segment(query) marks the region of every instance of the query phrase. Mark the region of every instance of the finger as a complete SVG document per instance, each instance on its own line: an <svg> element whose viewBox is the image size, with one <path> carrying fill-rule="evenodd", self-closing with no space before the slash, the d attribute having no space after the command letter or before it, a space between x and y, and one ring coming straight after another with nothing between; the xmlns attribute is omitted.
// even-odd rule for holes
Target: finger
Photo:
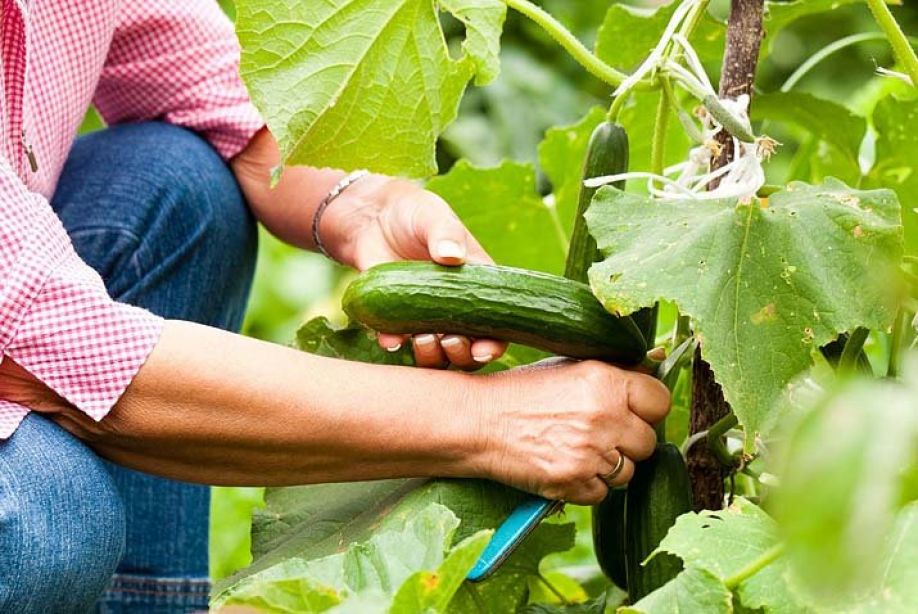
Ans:
<svg viewBox="0 0 918 614"><path fill-rule="evenodd" d="M507 344L495 340L487 339L477 339L472 342L470 350L471 355L475 362L481 365L486 364L501 357L506 352Z"/></svg>
<svg viewBox="0 0 918 614"><path fill-rule="evenodd" d="M408 339L408 335L397 335L393 334L379 333L377 337L380 347L390 352L395 352L402 348Z"/></svg>
<svg viewBox="0 0 918 614"><path fill-rule="evenodd" d="M634 475L635 467L634 461L625 454L622 467L618 474L607 480L602 476L598 476L601 482L610 488L623 486L630 482ZM618 461L616 457L616 465ZM605 475L609 475L607 471Z"/></svg>
<svg viewBox="0 0 918 614"><path fill-rule="evenodd" d="M607 484L600 478L596 477L580 485L572 490L565 500L570 503L580 505L596 505L602 502L606 498L609 488Z"/></svg>
<svg viewBox="0 0 918 614"><path fill-rule="evenodd" d="M627 371L626 387L629 407L631 411L647 423L654 424L662 420L669 412L671 404L671 394L664 384L652 376Z"/></svg>
<svg viewBox="0 0 918 614"><path fill-rule="evenodd" d="M440 369L445 368L448 364L446 357L440 345L439 340L436 335L430 334L425 334L413 338L412 342L416 363L419 367Z"/></svg>
<svg viewBox="0 0 918 614"><path fill-rule="evenodd" d="M655 431L650 425L639 418L632 416L625 428L617 445L617 450L624 454L629 458L638 461L644 460L652 455L656 447L657 439ZM614 458L611 460L618 460Z"/></svg>
<svg viewBox="0 0 918 614"><path fill-rule="evenodd" d="M444 336L440 344L445 353L448 360L455 366L461 369L468 370L474 370L479 368L483 365L475 361L472 355L472 343L467 337L450 335L451 336Z"/></svg>

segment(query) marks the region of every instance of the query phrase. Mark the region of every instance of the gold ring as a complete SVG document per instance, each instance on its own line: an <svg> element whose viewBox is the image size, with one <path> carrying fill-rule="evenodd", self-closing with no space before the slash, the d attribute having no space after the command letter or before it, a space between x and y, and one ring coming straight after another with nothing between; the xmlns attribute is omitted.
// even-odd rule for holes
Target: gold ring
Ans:
<svg viewBox="0 0 918 614"><path fill-rule="evenodd" d="M609 473L601 476L601 478L607 485L612 486L614 481L623 470L625 463L625 458L624 454L617 450L619 456L616 464Z"/></svg>

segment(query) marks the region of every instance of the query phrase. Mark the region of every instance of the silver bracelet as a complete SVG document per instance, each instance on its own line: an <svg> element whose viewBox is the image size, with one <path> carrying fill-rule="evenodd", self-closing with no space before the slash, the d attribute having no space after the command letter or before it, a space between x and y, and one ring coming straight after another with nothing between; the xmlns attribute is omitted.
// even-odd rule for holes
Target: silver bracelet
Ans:
<svg viewBox="0 0 918 614"><path fill-rule="evenodd" d="M365 169L352 172L337 183L329 192L319 205L314 215L312 223L312 235L315 246L326 258L330 256L321 239L319 231L322 216L329 205L343 193L349 187L364 177L371 173Z"/></svg>

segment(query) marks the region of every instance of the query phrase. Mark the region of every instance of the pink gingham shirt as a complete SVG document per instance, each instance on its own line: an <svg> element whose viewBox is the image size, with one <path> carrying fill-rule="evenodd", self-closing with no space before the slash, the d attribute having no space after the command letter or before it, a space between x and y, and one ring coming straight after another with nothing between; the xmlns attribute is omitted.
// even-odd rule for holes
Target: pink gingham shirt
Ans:
<svg viewBox="0 0 918 614"><path fill-rule="evenodd" d="M0 101L0 356L14 360L91 418L101 420L121 396L157 342L163 321L147 311L111 301L98 275L80 259L48 201L87 107L93 102L109 124L159 118L201 133L227 160L243 149L263 123L250 101L238 75L239 48L231 25L214 0L0 0L0 50L2 93ZM0 398L0 439L9 437L30 409ZM26 151L32 148L38 169L33 171Z"/></svg>

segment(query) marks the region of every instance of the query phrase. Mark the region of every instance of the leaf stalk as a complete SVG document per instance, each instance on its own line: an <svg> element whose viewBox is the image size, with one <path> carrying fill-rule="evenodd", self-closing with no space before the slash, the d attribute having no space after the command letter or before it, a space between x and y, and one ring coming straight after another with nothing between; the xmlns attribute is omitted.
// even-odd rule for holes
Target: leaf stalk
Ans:
<svg viewBox="0 0 918 614"><path fill-rule="evenodd" d="M868 5L878 25L888 38L897 59L911 79L913 86L918 89L918 56L884 0L867 0Z"/></svg>
<svg viewBox="0 0 918 614"><path fill-rule="evenodd" d="M562 24L546 11L528 0L502 0L505 4L531 20L539 26L580 64L588 72L611 86L616 87L626 79L627 75L608 65L590 51Z"/></svg>

